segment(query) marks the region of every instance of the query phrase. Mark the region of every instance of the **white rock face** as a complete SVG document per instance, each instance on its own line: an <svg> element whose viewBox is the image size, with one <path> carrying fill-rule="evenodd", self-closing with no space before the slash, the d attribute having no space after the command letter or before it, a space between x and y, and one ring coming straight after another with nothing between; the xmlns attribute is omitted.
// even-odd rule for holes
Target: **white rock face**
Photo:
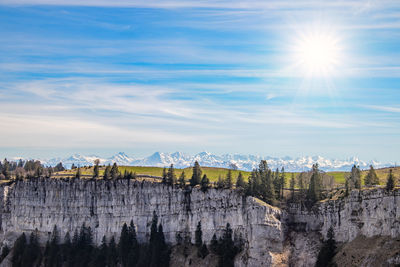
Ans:
<svg viewBox="0 0 400 267"><path fill-rule="evenodd" d="M321 202L309 210L291 204L285 212L252 197L245 197L233 190L224 190L210 189L203 193L198 187L187 191L153 182L121 180L106 181L41 179L27 181L20 181L0 188L1 225L0 240L9 245L23 232L38 231L44 243L56 224L62 238L68 232L72 234L84 224L93 230L94 242L99 244L103 236L109 237L114 236L118 241L122 225L132 220L136 226L139 241L147 242L149 238L150 226L154 211L158 215L159 221L162 225L167 242L173 245L177 243L177 235L190 237L194 244L194 232L199 221L202 223L203 241L210 242L213 234L221 235L228 222L231 226L236 240L241 238L245 241L244 250L235 258L235 266L309 266L314 264L321 244L321 237L325 237L330 226L334 228L336 241L349 242L359 235L370 237L377 235L400 237L400 189L390 192L380 189L353 191L347 199Z"/></svg>
<svg viewBox="0 0 400 267"><path fill-rule="evenodd" d="M270 266L274 264L271 253L280 253L283 248L284 233L280 219L281 215L281 210L268 205L252 197L244 197L232 190L224 190L210 189L204 193L196 187L190 192L157 183L122 180L106 181L37 179L29 181L17 182L9 186L4 187L2 191L4 202L1 217L1 228L5 241L11 243L21 232L31 232L37 228L44 242L56 224L62 238L68 231L72 235L74 231L84 224L93 230L94 242L99 244L103 236L109 237L114 236L118 239L123 224L132 220L137 227L137 233L139 241L148 241L151 221L155 210L163 229L167 243L175 244L177 235L189 235L194 243L194 234L197 224L201 221L204 241L209 242L214 233L221 234L227 223L231 225L236 239L240 237L245 240L245 251L236 259L237 266Z"/></svg>
<svg viewBox="0 0 400 267"><path fill-rule="evenodd" d="M307 210L295 205L291 206L289 210L289 220L294 223L295 228L305 231L316 231L321 233L324 238L332 225L335 235L336 242L347 242L353 240L359 235L363 235L367 237L378 236L390 236L393 238L400 236L400 189L388 192L381 188L367 190L353 190L347 198L340 200L334 200L326 201L314 206L312 210Z"/></svg>

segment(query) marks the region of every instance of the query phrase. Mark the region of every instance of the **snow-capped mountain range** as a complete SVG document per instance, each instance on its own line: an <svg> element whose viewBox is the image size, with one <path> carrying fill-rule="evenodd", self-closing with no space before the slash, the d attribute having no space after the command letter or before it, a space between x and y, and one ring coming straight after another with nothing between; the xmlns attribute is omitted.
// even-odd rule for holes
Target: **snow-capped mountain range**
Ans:
<svg viewBox="0 0 400 267"><path fill-rule="evenodd" d="M77 154L64 158L54 158L46 160L38 159L45 165L54 166L60 162L69 169L73 163L77 166L86 166L93 165L95 160L99 159L101 164L111 164L115 162L119 165L142 166L149 166L166 167L173 163L176 168L183 168L193 166L194 161L198 161L201 166L216 167L221 167L228 168L234 165L239 169L249 171L257 167L261 159L267 160L269 166L274 169L284 167L286 171L302 171L309 170L314 163L318 163L321 169L325 171L349 171L354 164L358 166L362 169L366 169L372 164L375 168L379 168L393 166L393 163L383 163L375 161L363 161L355 157L344 160L322 158L321 156L307 156L296 158L285 157L281 158L273 157L266 157L251 155L229 154L217 155L206 152L202 152L194 155L189 155L181 152L169 153L165 153L157 152L147 157L141 158L130 157L121 151L111 157L104 158L93 155L86 156Z"/></svg>

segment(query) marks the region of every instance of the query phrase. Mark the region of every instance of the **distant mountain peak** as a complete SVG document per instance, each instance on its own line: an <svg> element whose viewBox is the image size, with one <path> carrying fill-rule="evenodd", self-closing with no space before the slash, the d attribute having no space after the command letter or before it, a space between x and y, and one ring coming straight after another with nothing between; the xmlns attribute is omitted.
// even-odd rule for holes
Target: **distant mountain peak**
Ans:
<svg viewBox="0 0 400 267"><path fill-rule="evenodd" d="M128 155L124 152L119 152L108 158L104 158L94 155L86 156L78 154L74 154L65 158L55 158L48 160L40 160L46 165L54 166L60 162L64 165L69 168L72 164L82 166L93 165L95 160L99 159L101 164L111 164L115 162L119 165L144 166L149 166L166 167L173 163L176 168L185 168L193 165L196 160L201 166L229 168L234 163L239 169L249 171L257 167L260 161L264 159L267 160L268 164L272 169L284 167L286 171L298 171L309 170L314 163L318 163L321 170L328 171L349 171L354 164L363 169L367 169L371 164L376 168L386 167L394 164L390 163L382 163L375 161L363 161L356 157L352 157L344 160L336 159L330 159L319 156L305 156L294 158L287 156L280 158L276 157L238 154L230 154L216 155L206 151L191 155L177 151L172 153L156 152L147 157L141 158L135 158Z"/></svg>

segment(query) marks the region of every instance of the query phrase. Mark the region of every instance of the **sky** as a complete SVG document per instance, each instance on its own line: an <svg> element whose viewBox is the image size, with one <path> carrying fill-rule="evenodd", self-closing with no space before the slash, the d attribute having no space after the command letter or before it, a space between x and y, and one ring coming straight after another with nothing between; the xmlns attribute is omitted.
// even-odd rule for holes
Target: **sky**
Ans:
<svg viewBox="0 0 400 267"><path fill-rule="evenodd" d="M119 151L138 156L148 155L155 151L196 153L204 150L217 154L232 153L294 157L313 155L344 159L355 156L365 160L397 161L400 154L400 1L315 1L311 0L249 1L125 0L0 0L0 156L53 157L75 153L109 155Z"/></svg>

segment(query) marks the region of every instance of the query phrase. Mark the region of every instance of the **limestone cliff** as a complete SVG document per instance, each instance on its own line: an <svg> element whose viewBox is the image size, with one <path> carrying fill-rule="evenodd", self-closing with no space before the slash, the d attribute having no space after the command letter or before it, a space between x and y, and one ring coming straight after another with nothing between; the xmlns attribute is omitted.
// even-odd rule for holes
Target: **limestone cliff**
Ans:
<svg viewBox="0 0 400 267"><path fill-rule="evenodd" d="M15 182L0 189L1 221L0 242L11 244L21 232L28 232L38 229L44 242L56 224L60 232L60 236L64 236L66 232L72 233L83 224L90 226L93 231L95 243L100 243L103 236L113 236L118 239L123 223L129 223L132 219L137 228L138 240L144 242L148 240L152 216L155 210L163 226L166 241L173 245L177 243L177 236L188 237L194 242L194 234L198 222L201 221L204 241L209 242L214 233L221 234L227 223L231 225L235 238L245 240L244 250L235 258L235 266L276 266L280 265L311 266L315 261L322 240L330 226L334 228L337 241L348 242L362 235L368 237L377 236L400 237L400 189L390 192L380 189L353 191L348 198L337 200L329 200L316 204L311 210L297 205L291 205L284 210L278 209L252 197L245 197L234 190L223 190L213 189L203 192L198 188L184 190L154 182L127 180L81 180L36 179Z"/></svg>
<svg viewBox="0 0 400 267"><path fill-rule="evenodd" d="M132 219L137 227L138 241L147 241L149 237L150 226L154 210L158 216L164 230L166 241L175 245L177 235L188 236L194 241L194 234L197 224L201 221L204 241L209 242L214 233L220 234L228 222L231 226L236 239L242 238L245 242L245 248L242 254L237 257L237 266L268 266L273 264L271 253L278 253L282 250L284 234L281 221L281 210L266 204L252 197L245 197L233 190L224 190L210 189L206 192L202 192L199 188L184 190L164 185L156 182L122 180L102 181L80 180L35 179L28 181L20 181L4 187L1 229L5 236L5 241L12 241L22 232L28 232L38 229L44 240L56 224L62 237L68 231L72 233L83 224L90 226L93 231L95 243L100 243L103 236L109 237L114 236L118 239L123 223L129 223Z"/></svg>

